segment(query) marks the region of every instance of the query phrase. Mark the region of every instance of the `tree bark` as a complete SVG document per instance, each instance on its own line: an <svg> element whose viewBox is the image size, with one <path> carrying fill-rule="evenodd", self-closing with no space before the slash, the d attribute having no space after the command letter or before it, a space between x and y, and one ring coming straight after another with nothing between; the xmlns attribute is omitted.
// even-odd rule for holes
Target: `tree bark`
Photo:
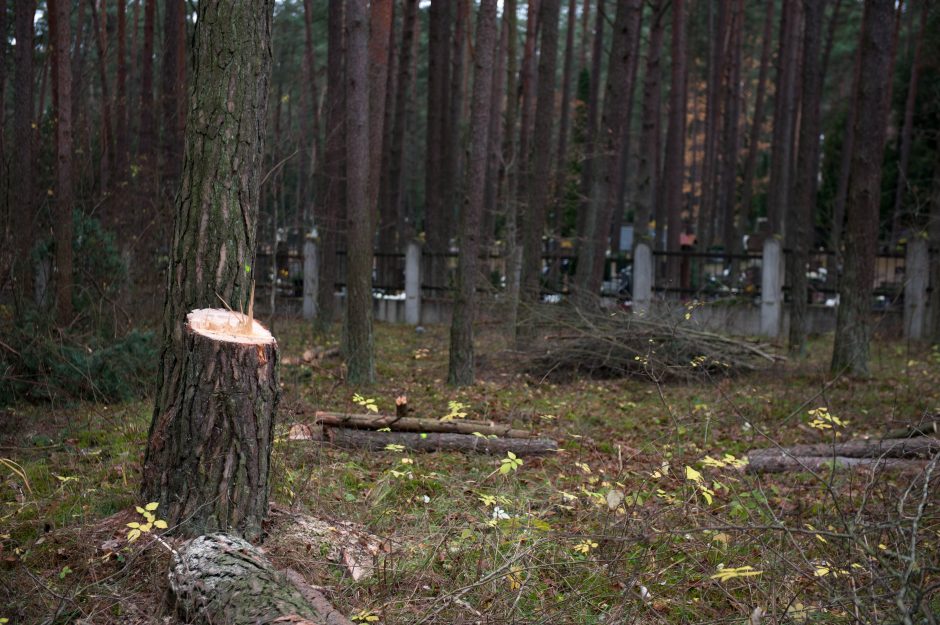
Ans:
<svg viewBox="0 0 940 625"><path fill-rule="evenodd" d="M933 285L940 285L940 159L935 163L930 200L929 219L927 230L928 238L928 248L933 251L930 256L929 283ZM928 338L935 345L940 345L940 287L934 286L930 291L929 308L931 315L928 327Z"/></svg>
<svg viewBox="0 0 940 625"><path fill-rule="evenodd" d="M828 471L834 468L844 468L861 467L871 470L895 469L919 471L927 465L927 461L920 460L889 458L859 458L840 456L793 456L781 454L779 455L762 455L749 457L748 472L753 473L775 473L793 471Z"/></svg>
<svg viewBox="0 0 940 625"><path fill-rule="evenodd" d="M553 440L545 438L491 438L470 434L444 433L384 432L332 427L324 427L324 438L337 447L383 451L389 445L400 445L409 450L429 452L450 451L459 451L501 455L510 452L520 455L543 455L558 452L558 444Z"/></svg>
<svg viewBox="0 0 940 625"><path fill-rule="evenodd" d="M35 220L34 175L35 168L34 147L35 132L34 127L34 18L36 10L36 0L16 0L14 7L14 24L16 43L13 56L15 74L13 87L14 93L14 141L17 147L17 156L13 163L13 201L18 208L12 211L13 228L16 235L14 261L21 260L13 269L18 304L17 311L22 314L25 302L29 300L33 268L27 261L32 245Z"/></svg>
<svg viewBox="0 0 940 625"><path fill-rule="evenodd" d="M726 52L728 76L725 87L725 115L723 124L722 153L720 162L719 189L717 206L718 216L721 222L721 242L726 253L730 253L735 246L738 238L738 228L735 220L737 213L736 190L738 186L738 160L740 148L741 63L745 12L744 0L733 0L728 49Z"/></svg>
<svg viewBox="0 0 940 625"><path fill-rule="evenodd" d="M175 226L163 319L163 346L153 419L144 463L142 492L147 500L159 501L172 525L186 520L184 531L196 533L235 525L248 536L260 532L262 490L267 498L266 468L259 467L248 482L247 452L252 445L259 460L270 453L269 442L247 437L252 423L239 421L252 414L263 427L273 413L277 390L273 341L249 348L209 340L183 327L189 311L218 305L220 299L233 308L243 308L250 297L258 215L271 58L271 30L274 0L218 0L199 3L194 40L194 86L189 107L194 113L187 128L181 190L178 195ZM206 441L239 462L237 473L223 472L227 484L197 481L187 472L205 461L206 468L219 459L192 453L191 431ZM217 375L207 369L229 364L241 366L239 379ZM260 400L258 404L232 399L249 392ZM201 430L196 426L212 424L209 415L218 415L217 429ZM193 405L194 397L200 398L202 406ZM212 392L216 385L225 392Z"/></svg>
<svg viewBox="0 0 940 625"><path fill-rule="evenodd" d="M531 432L493 423L461 419L446 421L428 418L402 417L390 415L346 414L317 411L315 415L315 423L329 426L376 431L385 428L395 431L410 432L432 432L472 434L476 432L487 436L492 435L513 438L529 438L533 436Z"/></svg>
<svg viewBox="0 0 940 625"><path fill-rule="evenodd" d="M669 98L670 107L664 159L661 196L667 221L666 249L670 252L678 252L680 248L681 222L681 214L683 206L683 185L685 178L684 155L686 127L687 93L686 50L686 15L685 0L672 0L671 83ZM680 276L678 263L671 263L667 281L669 287L676 288L680 286Z"/></svg>
<svg viewBox="0 0 940 625"><path fill-rule="evenodd" d="M571 101L572 81L577 74L577 70L574 66L574 37L576 26L577 0L569 0L567 11L567 24L564 60L562 78L562 92L561 107L559 113L559 132L555 174L552 229L556 237L560 237L563 224L563 210L566 186L566 182L568 178L568 142L569 130L572 113Z"/></svg>
<svg viewBox="0 0 940 625"><path fill-rule="evenodd" d="M749 230L753 210L751 206L752 202L760 142L764 120L764 107L765 103L767 78L769 71L772 40L775 3L771 2L766 5L761 56L756 91L754 108L749 140L748 150L745 162L742 184L742 195L740 204L738 221L741 230ZM730 252L736 253L741 251L741 242L738 238Z"/></svg>
<svg viewBox="0 0 940 625"><path fill-rule="evenodd" d="M371 0L370 7L368 44L369 138L370 151L369 156L368 204L370 212L374 213L373 221L377 221L378 211L378 203L385 130L384 126L386 95L389 65L390 37L392 30L393 4L392 0Z"/></svg>
<svg viewBox="0 0 940 625"><path fill-rule="evenodd" d="M141 66L138 141L139 166L141 170L144 192L152 193L155 188L154 184L158 177L156 156L154 151L156 138L156 130L154 114L153 74L154 56L154 32L157 0L146 0L144 16L144 33Z"/></svg>
<svg viewBox="0 0 940 625"><path fill-rule="evenodd" d="M369 202L370 178L369 174L370 136L368 64L368 14L365 0L347 0L345 17L347 38L346 55L346 203L348 216L347 247L347 297L344 325L343 345L348 379L353 384L372 384L375 380L375 357L374 353L372 288L374 220L372 207Z"/></svg>
<svg viewBox="0 0 940 625"><path fill-rule="evenodd" d="M499 210L500 195L505 163L503 159L503 140L505 85L506 58L509 38L509 17L504 13L500 27L500 33L496 46L493 69L488 138L488 155L484 199L484 208L481 247L488 252L496 232L496 223Z"/></svg>
<svg viewBox="0 0 940 625"><path fill-rule="evenodd" d="M522 62L519 77L521 91L519 134L516 166L514 182L515 186L517 243L521 243L524 249L527 226L524 222L528 212L531 153L530 154L533 131L533 121L536 105L536 48L538 20L537 16L540 0L529 0L526 15L526 32L524 41ZM524 267L524 250L520 256ZM524 270L520 266L520 275L524 275ZM524 285L520 284L520 292Z"/></svg>
<svg viewBox="0 0 940 625"><path fill-rule="evenodd" d="M922 436L913 438L858 440L852 440L839 443L825 443L797 445L784 448L772 448L756 450L749 453L749 457L786 455L802 457L806 456L815 457L838 456L856 458L927 458L940 451L940 439L932 437Z"/></svg>
<svg viewBox="0 0 940 625"><path fill-rule="evenodd" d="M550 187L551 163L552 129L555 116L555 86L558 42L559 0L540 0L538 19L540 31L537 88L530 176L528 184L528 201L526 206L523 235L522 301L533 304L539 301L542 263L542 238L544 234ZM521 155L526 159L526 152Z"/></svg>
<svg viewBox="0 0 940 625"><path fill-rule="evenodd" d="M302 114L303 121L302 125L304 135L301 139L301 149L299 189L301 221L305 230L310 227L314 208L320 209L310 201L316 192L316 179L314 174L319 168L318 158L323 155L320 137L320 107L315 54L313 38L313 0L304 0L304 74L308 83L308 89L302 90L301 104L305 110Z"/></svg>
<svg viewBox="0 0 940 625"><path fill-rule="evenodd" d="M60 326L65 327L71 323L73 314L72 297L72 275L73 271L72 244L73 220L72 213L74 201L72 184L72 128L71 65L68 61L71 40L70 31L70 3L66 0L56 0L49 9L55 16L52 38L54 49L54 62L57 66L56 77L57 90L54 104L56 123L56 173L54 217L57 319Z"/></svg>
<svg viewBox="0 0 940 625"><path fill-rule="evenodd" d="M623 172L623 142L628 110L627 103L633 92L631 67L634 63L633 44L639 34L639 26L643 3L638 0L628 0L618 3L613 31L603 111L595 148L596 158L591 178L591 192L585 222L585 238L579 254L579 265L577 271L577 286L581 296L588 299L598 298L603 277L603 267L612 215L618 204L620 178Z"/></svg>
<svg viewBox="0 0 940 625"><path fill-rule="evenodd" d="M457 285L454 301L450 337L448 380L451 384L461 386L471 385L474 380L474 337L473 326L477 304L476 288L478 275L482 217L488 156L489 117L491 109L493 65L497 37L496 14L496 0L482 0L478 15L475 52L474 79L471 107L470 148L467 171L466 197L460 217L460 255L458 260Z"/></svg>
<svg viewBox="0 0 940 625"><path fill-rule="evenodd" d="M424 227L428 251L433 255L443 254L447 248L443 181L444 169L444 143L446 139L448 94L450 79L450 60L451 10L452 0L432 0L429 13L428 56L428 69L427 138L425 176L425 200ZM438 258L432 261L432 281L437 282L440 277Z"/></svg>
<svg viewBox="0 0 940 625"><path fill-rule="evenodd" d="M399 226L405 224L404 215L404 200L405 180L404 173L405 139L408 117L408 99L415 80L414 59L418 5L418 0L405 0L402 21L402 34L398 65L398 74L391 133L389 141L387 174L383 179L387 188L380 192L381 201L379 231L378 236L380 249L384 251L401 250L404 242L414 237L414 231L406 233Z"/></svg>
<svg viewBox="0 0 940 625"><path fill-rule="evenodd" d="M128 96L127 79L126 21L126 0L117 0L117 64L116 87L116 112L115 141L116 151L115 168L119 181L123 182L128 164L129 158L129 149L127 103Z"/></svg>
<svg viewBox="0 0 940 625"><path fill-rule="evenodd" d="M465 63L470 5L469 0L451 0L456 8L450 57L451 67L447 107L444 124L444 143L442 147L442 173L441 188L443 208L443 241L449 251L451 241L457 233L455 228L459 218L458 207L466 190L462 188L464 179L461 173L463 153L466 145L462 140L462 125L465 95Z"/></svg>
<svg viewBox="0 0 940 625"><path fill-rule="evenodd" d="M637 180L637 193L634 201L636 208L634 223L634 246L639 243L649 241L649 226L653 207L657 205L658 175L660 167L661 141L661 72L660 63L665 25L665 15L666 5L663 0L655 0L653 4L645 70L642 105L641 136ZM656 228L662 232L664 224L657 222Z"/></svg>
<svg viewBox="0 0 940 625"><path fill-rule="evenodd" d="M857 115L853 132L855 147L853 153L847 201L847 219L846 230L853 243L846 249L844 274L839 289L840 300L831 368L834 373L846 372L861 376L869 376L869 344L871 333L871 312L880 200L883 154L887 130L894 45L894 3L889 0L872 0L866 3L861 36L861 66L865 70L860 74L856 95Z"/></svg>
<svg viewBox="0 0 940 625"><path fill-rule="evenodd" d="M791 200L792 170L797 104L797 77L799 46L799 0L783 0L782 10L775 99L770 178L767 201L768 222L772 233L783 236L785 232L785 217Z"/></svg>
<svg viewBox="0 0 940 625"><path fill-rule="evenodd" d="M791 297L789 336L789 351L792 356L805 357L807 349L807 333L808 283L806 274L809 250L812 246L815 236L815 213L819 162L821 122L820 107L824 79L820 55L822 48L822 26L827 2L823 0L803 0L804 12L802 78L802 95L795 189L790 212L790 224L787 231L792 234L791 252L788 266Z"/></svg>
<svg viewBox="0 0 940 625"><path fill-rule="evenodd" d="M186 61L185 57L186 11L184 0L166 0L164 10L164 33L162 67L162 97L163 119L162 140L163 162L160 170L163 177L163 193L169 206L179 189L180 174L183 163L186 89L185 76Z"/></svg>
<svg viewBox="0 0 940 625"><path fill-rule="evenodd" d="M903 211L903 204L909 184L908 173L910 158L914 116L921 65L922 50L927 22L929 2L922 0L920 23L915 42L904 112L904 118L899 140L898 172L893 206L891 236L890 242L893 246L899 239L905 215ZM910 6L907 10L914 10Z"/></svg>
<svg viewBox="0 0 940 625"><path fill-rule="evenodd" d="M585 240L593 234L586 229L586 219L591 191L591 182L596 160L596 146L598 138L598 120L600 113L600 89L603 66L604 32L606 20L605 9L605 0L598 0L595 21L592 50L592 56L587 107L588 111L587 128L585 134L585 151L581 174L581 191L582 199L577 221L577 227L579 248L584 245Z"/></svg>
<svg viewBox="0 0 940 625"><path fill-rule="evenodd" d="M329 330L335 317L335 284L337 280L336 268L338 245L344 226L346 154L345 139L345 81L344 0L329 2L328 15L326 118L324 153L319 160L322 213L316 217L321 243L319 247L319 280L317 308L318 313L314 320L315 331L321 335Z"/></svg>
<svg viewBox="0 0 940 625"><path fill-rule="evenodd" d="M103 11L101 16L94 0L87 0L91 12L98 56L97 69L101 92L100 159L100 191L102 196L106 196L111 188L114 176L114 166L115 162L114 147L113 115L111 89L107 74L108 61L107 56L107 14ZM104 1L101 9L105 8Z"/></svg>
<svg viewBox="0 0 940 625"><path fill-rule="evenodd" d="M697 232L700 250L707 250L713 243L713 223L717 213L717 199L719 183L719 167L718 158L722 102L723 81L726 65L725 45L728 34L728 17L732 0L720 0L716 3L708 3L709 41L708 79L707 79L704 148L702 168L702 178L701 201L699 208ZM717 17L715 13L715 4L717 4Z"/></svg>
<svg viewBox="0 0 940 625"><path fill-rule="evenodd" d="M251 625L280 623L298 625L352 625L351 621L333 608L320 593L308 587L303 589L287 574L278 572L260 550L239 537L226 534L212 534L195 538L174 554L173 565L169 573L171 599L179 615L185 622L197 625Z"/></svg>

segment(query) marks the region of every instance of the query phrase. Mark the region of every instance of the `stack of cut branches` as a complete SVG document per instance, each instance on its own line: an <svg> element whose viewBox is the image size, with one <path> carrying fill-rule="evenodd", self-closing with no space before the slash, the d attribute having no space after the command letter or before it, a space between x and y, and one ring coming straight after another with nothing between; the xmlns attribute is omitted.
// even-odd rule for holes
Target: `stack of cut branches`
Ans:
<svg viewBox="0 0 940 625"><path fill-rule="evenodd" d="M726 376L765 368L782 358L753 342L729 337L695 328L690 321L681 316L677 319L650 315L642 316L619 310L589 310L572 307L541 307L532 311L532 317L539 329L539 337L531 344L525 366L528 372L536 375L560 378L577 374L604 377L638 376L656 379L689 379L712 375Z"/></svg>

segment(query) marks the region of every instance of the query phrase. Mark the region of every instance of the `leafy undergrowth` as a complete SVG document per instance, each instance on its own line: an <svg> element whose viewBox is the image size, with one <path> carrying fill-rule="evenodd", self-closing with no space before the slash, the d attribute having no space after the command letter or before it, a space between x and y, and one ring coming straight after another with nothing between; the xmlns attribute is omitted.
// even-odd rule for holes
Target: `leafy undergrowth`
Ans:
<svg viewBox="0 0 940 625"><path fill-rule="evenodd" d="M485 328L479 340L478 384L459 390L446 386L447 328L377 327L379 385L365 390L346 386L339 360L303 360L305 350L334 346L339 340L314 343L303 323L278 320L284 390L272 480L272 499L283 508L361 524L394 548L376 558L374 574L355 583L343 567L307 545L269 540L271 558L324 588L339 609L368 623L741 623L765 613L764 622L897 622L908 609L912 623L936 623L929 614L940 612L940 491L937 474L839 471L822 474L750 475L737 466L750 448L880 434L940 409L940 353L889 342L875 343L872 380L831 379L827 372L828 341L814 342L808 362L780 364L771 372L701 383L659 385L637 380L583 380L559 385L525 375L498 331ZM0 518L0 616L13 622L161 623L168 556L151 531L129 544L125 524L139 520L137 486L150 414L149 402L62 408L20 406L0 416L3 487ZM416 417L443 417L460 401L467 416L535 430L560 440L563 451L553 457L512 459L453 453L424 454L339 450L313 442L286 440L289 424L311 422L315 409L363 410L352 401L357 391L384 411L394 411L394 397L405 394ZM844 424L818 430L809 412L822 406Z"/></svg>

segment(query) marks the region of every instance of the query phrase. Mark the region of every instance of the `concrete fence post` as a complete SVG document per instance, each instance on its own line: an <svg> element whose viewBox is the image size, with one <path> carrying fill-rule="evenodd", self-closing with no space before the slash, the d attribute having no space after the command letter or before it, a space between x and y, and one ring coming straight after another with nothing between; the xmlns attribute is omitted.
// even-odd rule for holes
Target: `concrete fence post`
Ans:
<svg viewBox="0 0 940 625"><path fill-rule="evenodd" d="M419 243L412 241L407 244L405 258L405 322L410 325L419 325L421 320L421 247Z"/></svg>
<svg viewBox="0 0 940 625"><path fill-rule="evenodd" d="M760 334L767 337L776 338L780 335L782 325L784 268L781 242L774 238L769 238L764 242L762 260L761 302L760 319Z"/></svg>
<svg viewBox="0 0 940 625"><path fill-rule="evenodd" d="M927 241L921 238L916 238L908 243L906 250L905 264L904 301L904 338L915 342L924 339L925 335L927 301L928 295L929 257Z"/></svg>
<svg viewBox="0 0 940 625"><path fill-rule="evenodd" d="M307 239L304 244L303 251L303 306L302 313L304 319L313 319L317 313L317 293L319 284L317 250L316 243L311 239Z"/></svg>
<svg viewBox="0 0 940 625"><path fill-rule="evenodd" d="M633 254L633 280L632 291L634 312L648 314L652 297L653 279L653 273L652 252L650 246L645 242L640 242L635 246Z"/></svg>

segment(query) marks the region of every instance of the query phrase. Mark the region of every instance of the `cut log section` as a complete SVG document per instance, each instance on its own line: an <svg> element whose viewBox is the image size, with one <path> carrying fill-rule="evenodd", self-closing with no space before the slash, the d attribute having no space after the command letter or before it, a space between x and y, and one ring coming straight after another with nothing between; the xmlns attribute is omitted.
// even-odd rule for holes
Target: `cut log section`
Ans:
<svg viewBox="0 0 940 625"><path fill-rule="evenodd" d="M324 427L324 438L336 446L347 448L356 448L372 450L382 450L391 445L399 445L408 450L432 452L439 451L453 451L474 452L500 455L510 452L520 455L544 455L559 451L557 441L545 438L492 438L470 434L432 432L428 433L408 432L382 432L339 427Z"/></svg>
<svg viewBox="0 0 940 625"><path fill-rule="evenodd" d="M222 309L198 309L189 313L183 331L183 347L177 373L168 391L173 398L163 403L168 409L156 418L152 427L144 471L145 495L151 500L159 501L170 525L179 525L179 531L186 536L232 531L251 540L260 536L262 522L268 510L269 475L275 413L279 394L277 372L278 351L276 341L268 331L248 316Z"/></svg>
<svg viewBox="0 0 940 625"><path fill-rule="evenodd" d="M470 434L476 432L480 434L516 438L532 438L534 434L525 430L513 429L507 425L499 425L495 423L460 419L447 421L432 419L383 415L351 414L317 411L315 415L315 422L324 425L354 429L373 430L388 428L393 431L428 433L432 432Z"/></svg>
<svg viewBox="0 0 940 625"><path fill-rule="evenodd" d="M185 622L200 625L250 625L279 623L298 625L352 625L351 621L333 608L325 598L314 589L298 583L297 577L278 572L259 550L241 538L225 534L213 534L195 538L174 555L174 562L169 574L171 599L179 615Z"/></svg>
<svg viewBox="0 0 940 625"><path fill-rule="evenodd" d="M918 437L902 439L853 440L840 443L827 443L800 445L784 448L771 448L752 451L748 454L749 463L747 468L749 472L775 472L809 470L814 471L830 467L834 462L837 467L905 468L916 469L922 468L930 457L940 452L940 439L931 437Z"/></svg>

